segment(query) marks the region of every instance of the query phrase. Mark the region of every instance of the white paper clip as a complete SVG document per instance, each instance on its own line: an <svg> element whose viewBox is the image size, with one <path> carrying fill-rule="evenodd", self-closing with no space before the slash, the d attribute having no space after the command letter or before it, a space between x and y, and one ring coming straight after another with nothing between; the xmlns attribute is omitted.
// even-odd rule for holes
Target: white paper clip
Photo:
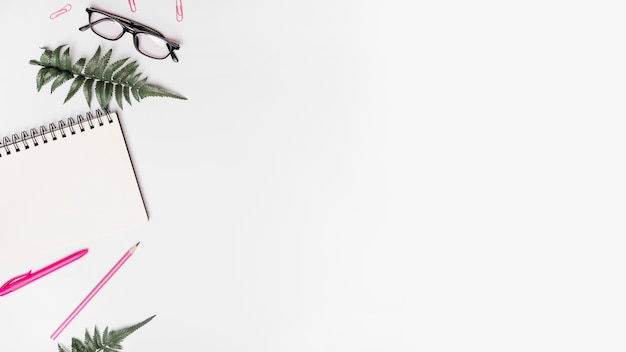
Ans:
<svg viewBox="0 0 626 352"><path fill-rule="evenodd" d="M73 7L69 4L67 4L60 9L50 14L49 17L51 20L55 19L61 15L66 13L70 11L72 8Z"/></svg>

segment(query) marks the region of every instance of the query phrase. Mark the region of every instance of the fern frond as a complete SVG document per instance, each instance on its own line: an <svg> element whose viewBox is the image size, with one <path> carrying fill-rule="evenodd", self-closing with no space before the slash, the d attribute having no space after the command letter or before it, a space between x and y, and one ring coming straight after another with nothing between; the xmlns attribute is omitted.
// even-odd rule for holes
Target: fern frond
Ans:
<svg viewBox="0 0 626 352"><path fill-rule="evenodd" d="M142 99L148 97L172 97L180 99L186 99L181 96L164 89L158 86L150 84L144 84L139 87L138 92L139 95Z"/></svg>
<svg viewBox="0 0 626 352"><path fill-rule="evenodd" d="M98 102L98 104L102 107L106 107L105 100L106 102L105 91L104 85L105 87L105 81L101 80L96 81L95 90L96 98Z"/></svg>
<svg viewBox="0 0 626 352"><path fill-rule="evenodd" d="M101 47L99 46L93 56L87 62L87 64L85 68L85 75L92 76L97 66L100 59Z"/></svg>
<svg viewBox="0 0 626 352"><path fill-rule="evenodd" d="M112 79L119 82L124 82L126 78L130 75L134 74L134 73L138 67L138 65L136 61L132 61L132 62L122 68L118 71L116 73L113 77Z"/></svg>
<svg viewBox="0 0 626 352"><path fill-rule="evenodd" d="M96 350L97 347L96 346L94 340L87 330L85 331L84 344L87 349L94 350Z"/></svg>
<svg viewBox="0 0 626 352"><path fill-rule="evenodd" d="M112 50L111 49L107 51L107 52L98 62L98 64L93 74L96 77L103 77L104 80L104 78L103 74L105 69L107 66L109 61L112 54Z"/></svg>
<svg viewBox="0 0 626 352"><path fill-rule="evenodd" d="M85 65L86 60L85 58L81 58L73 65L72 66L72 73L76 74L80 74L82 71Z"/></svg>
<svg viewBox="0 0 626 352"><path fill-rule="evenodd" d="M105 84L104 97L104 104L100 106L108 106L113 96L113 84L109 82L106 82ZM122 108L121 105L120 108Z"/></svg>
<svg viewBox="0 0 626 352"><path fill-rule="evenodd" d="M61 49L66 45L62 45L58 47L52 52L50 59L50 65L54 67L60 67L60 57Z"/></svg>
<svg viewBox="0 0 626 352"><path fill-rule="evenodd" d="M40 89L58 75L58 70L54 68L50 67L43 67L38 73L36 79L36 83L37 91L40 91Z"/></svg>
<svg viewBox="0 0 626 352"><path fill-rule="evenodd" d="M132 105L132 102L130 98L130 88L128 86L124 86L123 89L123 93L124 99L129 103L127 104Z"/></svg>
<svg viewBox="0 0 626 352"><path fill-rule="evenodd" d="M100 333L97 327L96 325L94 328L93 340L96 345L101 345L102 343L102 341Z"/></svg>
<svg viewBox="0 0 626 352"><path fill-rule="evenodd" d="M123 108L123 86L121 85L116 85L115 88L115 97L117 104L120 108Z"/></svg>
<svg viewBox="0 0 626 352"><path fill-rule="evenodd" d="M64 101L64 103L66 102L73 97L76 92L80 89L84 82L86 78L83 76L76 76L76 77L72 83L72 84Z"/></svg>
<svg viewBox="0 0 626 352"><path fill-rule="evenodd" d="M112 80L113 72L119 69L129 58L122 58L124 59L117 60L106 69L103 74L103 77L108 80Z"/></svg>
<svg viewBox="0 0 626 352"><path fill-rule="evenodd" d="M104 330L101 335L96 325L94 329L93 335L90 335L88 330L85 330L84 342L77 338L72 338L71 343L72 352L100 352L104 351L109 352L121 352L122 348L121 343L131 334L152 320L157 315L153 315L143 321L122 329L116 330L109 330L108 326ZM59 343L58 348L59 352L71 352Z"/></svg>
<svg viewBox="0 0 626 352"><path fill-rule="evenodd" d="M60 56L59 60L59 64L62 69L67 70L71 70L72 67L70 55L70 50L68 47Z"/></svg>
<svg viewBox="0 0 626 352"><path fill-rule="evenodd" d="M69 46L62 45L52 50L44 48L39 60L30 60L29 64L41 66L36 77L36 87L38 92L48 83L52 82L50 93L52 93L66 82L72 81L63 103L69 101L82 88L86 102L90 107L94 96L101 107L107 107L113 99L122 110L124 100L132 106L132 98L138 102L147 97L166 97L184 100L188 98L156 85L147 83L147 78L140 72L138 63L125 58L113 61L111 48L102 56L102 50L99 46L91 59L81 58L72 65Z"/></svg>
<svg viewBox="0 0 626 352"><path fill-rule="evenodd" d="M50 92L52 93L61 85L69 80L74 78L74 75L67 71L63 71L57 76L51 86L51 90Z"/></svg>
<svg viewBox="0 0 626 352"><path fill-rule="evenodd" d="M72 352L86 352L88 351L84 343L78 339L76 338L72 338L72 344L71 342Z"/></svg>
<svg viewBox="0 0 626 352"><path fill-rule="evenodd" d="M93 95L93 91L92 86L93 88L95 80L91 78L87 78L84 84L83 89L84 95L86 99L88 106L92 107L91 106L91 103Z"/></svg>
<svg viewBox="0 0 626 352"><path fill-rule="evenodd" d="M153 319L157 315L154 315L141 322L135 324L131 326L118 330L112 330L109 334L110 342L115 343L121 343L124 339L137 330L145 325Z"/></svg>
<svg viewBox="0 0 626 352"><path fill-rule="evenodd" d="M40 61L42 65L43 66L50 65L51 63L51 61L52 51L46 48L42 48L44 49L44 51L40 57Z"/></svg>

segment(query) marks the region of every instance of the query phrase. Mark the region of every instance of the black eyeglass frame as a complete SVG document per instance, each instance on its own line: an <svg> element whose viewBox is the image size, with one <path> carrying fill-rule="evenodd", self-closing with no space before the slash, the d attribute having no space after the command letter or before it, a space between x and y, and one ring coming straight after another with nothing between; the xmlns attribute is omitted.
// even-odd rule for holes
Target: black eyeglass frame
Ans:
<svg viewBox="0 0 626 352"><path fill-rule="evenodd" d="M174 50L181 49L179 44L168 39L161 33L155 29L142 24L114 14L101 10L90 7L91 8L85 8L89 18L89 24L86 25L79 28L80 31L84 31L92 27L91 18L92 13L98 13L108 17L109 18L120 24L123 30L121 34L116 39L110 39L103 36L92 30L96 34L101 37L108 40L118 40L127 32L133 35L133 42L137 51L146 56L155 59L164 59L170 55L174 62L179 62ZM165 41L170 53L164 57L156 57L143 53L139 48L139 42L137 34L146 33L157 37Z"/></svg>

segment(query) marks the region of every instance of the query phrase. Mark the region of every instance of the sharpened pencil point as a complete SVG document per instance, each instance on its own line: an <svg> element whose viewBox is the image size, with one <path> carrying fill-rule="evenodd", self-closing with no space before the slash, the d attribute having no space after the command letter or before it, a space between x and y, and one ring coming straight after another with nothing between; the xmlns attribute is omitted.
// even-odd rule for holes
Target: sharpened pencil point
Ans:
<svg viewBox="0 0 626 352"><path fill-rule="evenodd" d="M133 254L137 248L140 242L136 242L138 243L133 246L128 250L129 252L129 253Z"/></svg>

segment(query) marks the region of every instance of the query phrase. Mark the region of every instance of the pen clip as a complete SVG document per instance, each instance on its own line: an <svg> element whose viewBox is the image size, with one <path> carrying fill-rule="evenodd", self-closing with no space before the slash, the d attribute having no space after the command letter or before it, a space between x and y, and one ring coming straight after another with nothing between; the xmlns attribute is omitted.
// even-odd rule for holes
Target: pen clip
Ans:
<svg viewBox="0 0 626 352"><path fill-rule="evenodd" d="M27 273L19 275L15 277L10 279L0 287L0 289L6 288L9 287L16 282L27 278L27 277L31 276L32 272L32 270L29 270Z"/></svg>

